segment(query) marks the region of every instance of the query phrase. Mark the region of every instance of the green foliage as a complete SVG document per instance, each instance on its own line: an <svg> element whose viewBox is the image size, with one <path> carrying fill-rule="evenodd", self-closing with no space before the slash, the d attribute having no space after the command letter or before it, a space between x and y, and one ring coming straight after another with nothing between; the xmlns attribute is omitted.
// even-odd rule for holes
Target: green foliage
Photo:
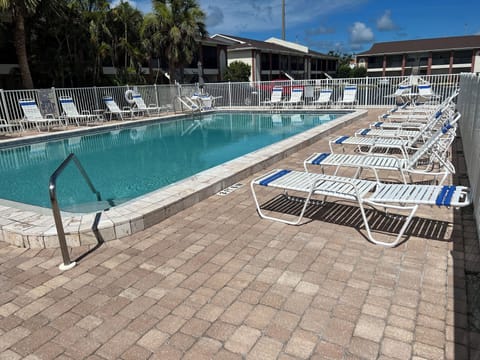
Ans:
<svg viewBox="0 0 480 360"><path fill-rule="evenodd" d="M367 75L367 70L365 67L361 66L362 67L356 66L352 71L352 77L358 78L362 77L366 77Z"/></svg>
<svg viewBox="0 0 480 360"><path fill-rule="evenodd" d="M205 16L195 0L153 0L154 9L153 13L144 15L125 0L121 0L117 6L112 9L110 0L0 0L0 9L11 14L0 18L10 29L4 42L14 44L25 87L33 87L32 77L36 87L109 85L113 82L119 84L134 83L145 83L146 79L141 66L151 66L151 60L157 58L164 64L168 64L170 75L182 74L184 66L190 64L198 53L200 39L206 35ZM115 78L103 76L103 66L114 66L117 71ZM23 24L19 27L14 26L18 19ZM22 29L25 22L25 31L19 33L18 29ZM153 81L151 70L148 81Z"/></svg>
<svg viewBox="0 0 480 360"><path fill-rule="evenodd" d="M240 61L233 61L227 68L224 75L224 80L228 81L237 82L242 82L249 81L251 70L251 66Z"/></svg>
<svg viewBox="0 0 480 360"><path fill-rule="evenodd" d="M348 64L343 64L339 66L337 70L337 77L342 78L347 78L352 77L352 70Z"/></svg>

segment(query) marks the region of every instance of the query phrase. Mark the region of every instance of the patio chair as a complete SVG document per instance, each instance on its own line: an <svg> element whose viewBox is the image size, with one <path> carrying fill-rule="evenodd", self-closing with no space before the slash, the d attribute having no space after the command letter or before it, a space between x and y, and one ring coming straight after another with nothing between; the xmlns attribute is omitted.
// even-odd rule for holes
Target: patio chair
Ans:
<svg viewBox="0 0 480 360"><path fill-rule="evenodd" d="M258 214L262 218L292 225L299 225L313 196L321 196L356 202L359 207L368 238L373 244L389 247L393 247L399 244L415 213L419 206L424 205L444 207L463 207L471 204L471 196L469 188L461 186L420 185L416 184L385 184L374 181L335 176L283 169L278 169L251 180L251 189ZM284 190L287 199L291 199L287 192L292 191L307 194L305 199L294 199L304 202L297 220L290 220L266 214L259 203L255 188L261 186ZM409 211L404 220L403 225L392 242L379 241L374 238L366 211L365 206L378 207L387 210Z"/></svg>
<svg viewBox="0 0 480 360"><path fill-rule="evenodd" d="M303 88L298 87L294 87L293 89L292 87L290 98L283 103L284 105L289 106L297 105L302 103L303 89Z"/></svg>
<svg viewBox="0 0 480 360"><path fill-rule="evenodd" d="M412 85L410 84L399 84L398 88L396 89L395 93L394 93L390 95L386 95L385 97L390 98L395 98L395 104L397 104L397 106L400 106L408 104L411 99L412 91Z"/></svg>
<svg viewBox="0 0 480 360"><path fill-rule="evenodd" d="M136 93L135 92L132 96L135 105L137 110L145 114L150 115L154 114L159 115L160 113L163 109L164 108L155 104L150 104L147 106L144 100L141 95L142 94Z"/></svg>
<svg viewBox="0 0 480 360"><path fill-rule="evenodd" d="M373 171L376 180L380 182L379 171L395 171L400 173L403 183L407 183L407 173L411 180L411 174L420 174L435 177L433 178L441 177L439 184L443 183L449 174L455 174L455 167L449 160L446 155L447 150L454 139L454 132L451 132L444 140L440 139L454 129L461 115L458 112L452 120L440 129L418 148L407 148L401 149L401 158L396 156L370 153L366 155L356 154L315 153L309 157L304 162L304 168L308 172L308 165L312 165L321 166L322 170L328 166L336 168L334 174L336 175L340 167L352 167L357 169L356 177L361 175L362 170L367 169ZM420 168L419 163L427 158L425 168ZM434 171L435 164L438 164L438 171Z"/></svg>
<svg viewBox="0 0 480 360"><path fill-rule="evenodd" d="M337 101L337 104L342 105L351 105L353 106L356 102L357 85L346 85L344 88L343 94L343 98Z"/></svg>
<svg viewBox="0 0 480 360"><path fill-rule="evenodd" d="M425 126L425 127L412 130L406 130L402 128L394 129L361 129L355 133L355 136L347 136L343 135L334 137L329 140L329 146L332 153L334 152L334 146L339 145L344 149L346 145L355 146L358 153L371 153L380 150L386 153L394 149L401 150L407 148L412 148L418 143L423 142L429 138L432 134L431 133L433 127ZM448 120L443 124L448 126Z"/></svg>
<svg viewBox="0 0 480 360"><path fill-rule="evenodd" d="M439 108L429 115L406 115L401 118L397 118L398 120L403 119L405 121L378 121L370 124L370 128L393 129L422 129L427 127L433 127L437 124L444 114L449 113L453 110L454 106L455 105L451 103ZM379 118L382 120L385 118ZM411 120L417 120L415 121L409 121Z"/></svg>
<svg viewBox="0 0 480 360"><path fill-rule="evenodd" d="M132 117L133 119L134 114L133 110L129 107L125 107L122 109L120 109L115 101L114 101L112 96L104 96L103 99L108 110L107 109L107 113L109 116L110 120L112 120L113 116L117 116L120 120L124 120L124 115L129 115L131 119Z"/></svg>
<svg viewBox="0 0 480 360"><path fill-rule="evenodd" d="M313 104L316 106L325 106L325 107L331 104L331 98L333 91L332 89L322 89L317 100L313 101Z"/></svg>
<svg viewBox="0 0 480 360"><path fill-rule="evenodd" d="M282 101L283 87L279 86L276 86L272 88L271 97L269 101L262 102L264 103L264 104L272 106L279 105L283 102Z"/></svg>
<svg viewBox="0 0 480 360"><path fill-rule="evenodd" d="M65 120L66 124L68 124L70 120L74 120L78 127L80 125L79 121L81 122L82 120L88 124L91 121L95 122L99 116L91 114L88 110L83 110L81 114L78 111L74 101L71 96L60 96L59 101L63 110L62 116Z"/></svg>
<svg viewBox="0 0 480 360"><path fill-rule="evenodd" d="M427 103L437 99L440 97L438 95L434 94L430 83L427 83L425 84L418 85L418 93L414 103L418 104Z"/></svg>
<svg viewBox="0 0 480 360"><path fill-rule="evenodd" d="M52 124L62 125L62 118L57 118L52 114L45 114L45 118L40 111L34 99L20 99L19 104L24 114L24 117L20 123L23 130L25 130L24 124L32 124L36 127L39 132L41 131L41 126L46 126L48 132Z"/></svg>

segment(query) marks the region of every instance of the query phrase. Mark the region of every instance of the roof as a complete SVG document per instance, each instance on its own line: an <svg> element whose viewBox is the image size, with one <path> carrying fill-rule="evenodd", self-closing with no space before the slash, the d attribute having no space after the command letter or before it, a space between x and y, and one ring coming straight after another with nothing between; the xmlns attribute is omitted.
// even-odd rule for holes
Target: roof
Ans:
<svg viewBox="0 0 480 360"><path fill-rule="evenodd" d="M472 35L470 36L447 37L441 38L422 39L390 42L375 43L370 50L357 54L358 56L385 54L401 54L409 52L440 51L450 50L471 49L480 48L480 35Z"/></svg>
<svg viewBox="0 0 480 360"><path fill-rule="evenodd" d="M221 34L216 34L211 37L217 39L221 39L225 42L229 44L228 51L235 51L251 49L260 50L264 52L291 54L302 56L307 55L318 57L336 59L335 56L326 55L319 52L314 51L310 50L306 53L287 46L283 46L273 42L261 41L252 39L229 35Z"/></svg>

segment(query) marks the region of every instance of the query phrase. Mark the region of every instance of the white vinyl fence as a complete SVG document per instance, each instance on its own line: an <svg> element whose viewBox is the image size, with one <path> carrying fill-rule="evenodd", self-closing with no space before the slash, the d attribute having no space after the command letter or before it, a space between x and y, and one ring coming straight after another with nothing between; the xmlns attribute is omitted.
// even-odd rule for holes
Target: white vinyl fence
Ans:
<svg viewBox="0 0 480 360"><path fill-rule="evenodd" d="M62 109L58 101L61 96L69 96L73 98L79 112L86 111L92 112L106 110L102 97L108 95L112 96L120 108L127 106L131 106L125 98L125 92L135 88L142 96L147 104L153 104L166 107L175 112L186 111L178 97L191 97L194 93L203 92L209 94L216 98L214 106L225 108L241 108L262 107L270 99L272 88L279 85L283 87L283 97L288 101L292 88L299 87L303 88L302 106L312 106L319 96L321 89L332 89L332 104L342 98L345 85L357 85L357 91L355 107L389 107L394 105L395 99L389 96L393 94L401 82L412 80L414 84L420 77L401 77L367 78L279 81L248 83L250 82L206 83L201 90L197 84L171 85L151 85L79 88L57 88L26 90L0 90L0 117L8 122L13 123L23 118L23 113L18 103L20 99L30 99L35 100L44 115L49 114L58 117L62 115ZM458 85L460 76L455 75L440 75L422 76L420 80L429 82L432 86L433 91L442 99L448 97Z"/></svg>
<svg viewBox="0 0 480 360"><path fill-rule="evenodd" d="M474 215L477 226L477 233L480 234L480 77L473 74L462 74L460 81L460 93L458 98L457 107L458 111L463 115L459 123L468 176L472 193L474 208Z"/></svg>

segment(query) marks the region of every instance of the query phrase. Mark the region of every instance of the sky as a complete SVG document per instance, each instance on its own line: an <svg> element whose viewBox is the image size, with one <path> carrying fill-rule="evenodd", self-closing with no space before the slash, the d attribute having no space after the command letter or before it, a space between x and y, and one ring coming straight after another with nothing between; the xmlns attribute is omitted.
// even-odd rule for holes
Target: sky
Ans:
<svg viewBox="0 0 480 360"><path fill-rule="evenodd" d="M333 51L343 54L354 54L369 50L373 43L380 42L469 35L480 35L480 0L405 0L401 1L391 0L285 0L286 40L307 46L312 50L326 53ZM271 37L282 38L281 9L282 0L196 0L206 15L206 23L209 36L218 33L243 37L259 40L265 40ZM151 0L128 0L131 4L143 12L151 12Z"/></svg>

